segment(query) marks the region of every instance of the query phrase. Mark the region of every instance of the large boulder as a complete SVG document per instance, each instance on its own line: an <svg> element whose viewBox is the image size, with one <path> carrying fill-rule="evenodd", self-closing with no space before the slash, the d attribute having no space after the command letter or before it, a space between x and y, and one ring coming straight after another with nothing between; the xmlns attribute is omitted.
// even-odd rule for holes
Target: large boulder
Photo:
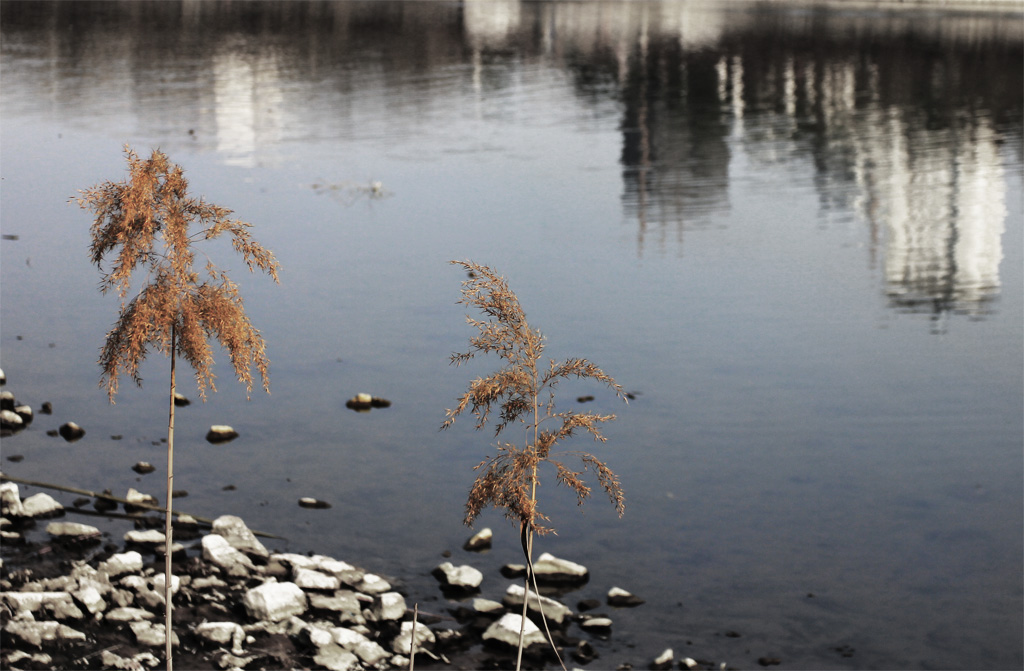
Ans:
<svg viewBox="0 0 1024 671"><path fill-rule="evenodd" d="M432 574L445 586L454 589L469 591L478 589L483 579L483 574L477 569L469 565L455 566L450 562L444 562L435 568Z"/></svg>
<svg viewBox="0 0 1024 671"><path fill-rule="evenodd" d="M201 541L204 559L216 565L229 574L240 577L252 572L255 568L250 558L230 545L224 537L216 534L207 534Z"/></svg>
<svg viewBox="0 0 1024 671"><path fill-rule="evenodd" d="M302 613L307 609L307 600L305 594L295 583L287 582L268 582L246 592L243 601L249 615L255 619L277 622Z"/></svg>
<svg viewBox="0 0 1024 671"><path fill-rule="evenodd" d="M223 515L214 520L212 527L212 533L217 534L225 538L232 547L249 555L264 558L269 557L269 553L265 546L261 543L240 517L229 515Z"/></svg>

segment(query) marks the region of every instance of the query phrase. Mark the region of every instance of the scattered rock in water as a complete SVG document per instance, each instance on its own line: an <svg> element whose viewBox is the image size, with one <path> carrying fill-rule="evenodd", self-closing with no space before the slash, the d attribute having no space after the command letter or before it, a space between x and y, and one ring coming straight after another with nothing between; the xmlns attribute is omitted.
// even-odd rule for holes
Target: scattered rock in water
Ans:
<svg viewBox="0 0 1024 671"><path fill-rule="evenodd" d="M520 578L525 576L526 572L526 564L513 564L506 564L501 567L500 572L503 577L510 579Z"/></svg>
<svg viewBox="0 0 1024 671"><path fill-rule="evenodd" d="M103 496L97 496L93 504L93 508L98 512L109 512L118 508L119 503L111 498L106 498ZM113 495L111 489L106 489L101 493L107 497L112 497Z"/></svg>
<svg viewBox="0 0 1024 671"><path fill-rule="evenodd" d="M329 503L310 497L303 497L298 500L298 505L301 507L313 509L327 509L331 507Z"/></svg>
<svg viewBox="0 0 1024 671"><path fill-rule="evenodd" d="M581 396L577 398L577 402L582 403L591 402L595 400L595 397L591 395L584 395L586 396Z"/></svg>
<svg viewBox="0 0 1024 671"><path fill-rule="evenodd" d="M596 599L587 599L577 602L577 610L581 612L592 610L601 607L601 602Z"/></svg>
<svg viewBox="0 0 1024 671"><path fill-rule="evenodd" d="M524 623L521 615L514 613L507 613L487 628L483 635L483 641L514 648L518 647L521 628L524 634L523 641L524 649L534 645L547 645L546 635L528 618Z"/></svg>
<svg viewBox="0 0 1024 671"><path fill-rule="evenodd" d="M74 522L52 522L46 526L46 533L59 539L64 539L80 541L89 540L97 542L100 540L101 536L99 529L93 526Z"/></svg>
<svg viewBox="0 0 1024 671"><path fill-rule="evenodd" d="M82 438L85 434L85 430L74 422L67 422L58 428L58 434L68 442L74 442Z"/></svg>
<svg viewBox="0 0 1024 671"><path fill-rule="evenodd" d="M53 408L51 402L47 401L42 404L40 408L40 414L52 415Z"/></svg>
<svg viewBox="0 0 1024 671"><path fill-rule="evenodd" d="M609 605L615 607L636 607L646 602L625 590L618 587L613 587L608 591L607 600Z"/></svg>
<svg viewBox="0 0 1024 671"><path fill-rule="evenodd" d="M663 671L671 668L673 664L674 654L672 648L667 648L657 657L652 661L648 668L654 671Z"/></svg>
<svg viewBox="0 0 1024 671"><path fill-rule="evenodd" d="M538 582L548 584L581 584L589 581L589 574L588 569L580 564L556 557L548 553L544 553L533 563L534 573Z"/></svg>
<svg viewBox="0 0 1024 671"><path fill-rule="evenodd" d="M44 492L40 492L21 500L22 516L32 518L49 518L63 515L65 511L63 506L52 497Z"/></svg>
<svg viewBox="0 0 1024 671"><path fill-rule="evenodd" d="M226 425L212 425L206 435L205 439L212 444L216 444L228 442L238 437L239 434L230 426Z"/></svg>
<svg viewBox="0 0 1024 671"><path fill-rule="evenodd" d="M444 562L436 567L432 573L442 584L443 586L452 590L471 592L478 589L483 580L483 574L477 569L469 565L455 566L450 562Z"/></svg>
<svg viewBox="0 0 1024 671"><path fill-rule="evenodd" d="M762 666L772 666L781 664L781 659L776 657L760 657L757 662Z"/></svg>
<svg viewBox="0 0 1024 671"><path fill-rule="evenodd" d="M531 590L528 595L527 611L539 614L539 610L543 610L543 614L549 623L556 626L562 626L572 614L571 610L563 604L551 598L538 595ZM509 608L522 607L525 592L521 585L509 585L502 602Z"/></svg>
<svg viewBox="0 0 1024 671"><path fill-rule="evenodd" d="M613 622L609 617L598 616L592 617L585 617L580 620L579 625L583 630L605 638L610 634Z"/></svg>
<svg viewBox="0 0 1024 671"><path fill-rule="evenodd" d="M175 391L173 398L174 398L174 405L177 407L184 407L189 406L191 402L188 398L181 394Z"/></svg>
<svg viewBox="0 0 1024 671"><path fill-rule="evenodd" d="M140 461L135 464L132 468L133 471L140 474L148 474L153 472L157 469L150 462Z"/></svg>
<svg viewBox="0 0 1024 671"><path fill-rule="evenodd" d="M19 463L24 460L24 455L18 454L8 455L7 460L13 463Z"/></svg>
<svg viewBox="0 0 1024 671"><path fill-rule="evenodd" d="M359 393L346 402L346 407L359 412L366 412L373 408L386 408L391 406L391 401L364 393Z"/></svg>
<svg viewBox="0 0 1024 671"><path fill-rule="evenodd" d="M124 505L125 512L130 514L147 511L147 507L158 507L159 503L158 499L151 495L142 493L133 488L129 488L124 498L126 502Z"/></svg>
<svg viewBox="0 0 1024 671"><path fill-rule="evenodd" d="M490 528L484 528L467 540L463 546L463 550L468 551L478 552L490 549L492 545L493 533Z"/></svg>
<svg viewBox="0 0 1024 671"><path fill-rule="evenodd" d="M581 664L585 665L597 659L599 656L597 652L589 642L584 640L578 643L572 653L574 659Z"/></svg>
<svg viewBox="0 0 1024 671"><path fill-rule="evenodd" d="M11 433L19 431L25 428L24 422L20 415L19 415L12 410L4 409L0 411L0 427L3 431Z"/></svg>

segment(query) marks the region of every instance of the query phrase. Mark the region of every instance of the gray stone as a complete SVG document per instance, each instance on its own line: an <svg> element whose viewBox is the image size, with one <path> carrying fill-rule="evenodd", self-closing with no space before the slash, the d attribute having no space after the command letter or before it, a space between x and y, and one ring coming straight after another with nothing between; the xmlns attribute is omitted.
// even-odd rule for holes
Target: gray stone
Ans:
<svg viewBox="0 0 1024 671"><path fill-rule="evenodd" d="M406 603L403 596L397 592L388 592L376 596L373 601L371 612L377 621L392 620L399 620L405 615L406 609Z"/></svg>
<svg viewBox="0 0 1024 671"><path fill-rule="evenodd" d="M568 607L553 599L538 595L530 590L527 608L531 612L539 614L542 609L544 617L550 622L560 626L572 613ZM523 587L518 585L509 585L502 603L509 607L522 606L525 591Z"/></svg>
<svg viewBox="0 0 1024 671"><path fill-rule="evenodd" d="M67 422L58 428L58 434L68 442L74 442L85 436L85 430L74 422Z"/></svg>
<svg viewBox="0 0 1024 671"><path fill-rule="evenodd" d="M230 441L238 437L239 433L230 426L226 425L214 425L210 427L205 439L211 443L222 443Z"/></svg>
<svg viewBox="0 0 1024 671"><path fill-rule="evenodd" d="M393 652L407 656L411 654L413 645L413 621L404 621L401 625L400 633L393 640L391 646ZM429 628L421 623L415 624L415 647L417 651L424 650L426 644L433 645L436 641L434 634Z"/></svg>
<svg viewBox="0 0 1024 671"><path fill-rule="evenodd" d="M483 574L478 570L472 566L464 565L456 567L450 562L444 562L435 568L433 573L438 580L450 587L466 590L478 589L483 579Z"/></svg>
<svg viewBox="0 0 1024 671"><path fill-rule="evenodd" d="M217 534L225 538L232 547L247 554L264 558L269 557L269 552L266 548L257 538L241 518L231 515L223 515L214 520L212 527L212 533Z"/></svg>
<svg viewBox="0 0 1024 671"><path fill-rule="evenodd" d="M64 507L52 497L44 492L40 492L22 500L22 512L23 516L31 518L40 518L60 516L64 514Z"/></svg>
<svg viewBox="0 0 1024 671"><path fill-rule="evenodd" d="M520 614L512 613L507 613L488 627L483 634L483 640L500 643L512 647L518 647L521 628L524 626L523 618ZM524 648L537 644L547 644L546 636L533 622L526 619L523 640Z"/></svg>
<svg viewBox="0 0 1024 671"><path fill-rule="evenodd" d="M208 534L202 538L203 558L220 567L231 575L245 575L255 569L253 563L246 555L232 547L224 537L214 534Z"/></svg>
<svg viewBox="0 0 1024 671"><path fill-rule="evenodd" d="M305 612L307 605L306 596L298 586L289 582L268 582L246 592L243 601L250 616L260 620L280 621Z"/></svg>
<svg viewBox="0 0 1024 671"><path fill-rule="evenodd" d="M217 658L217 664L220 669L243 669L256 659L258 656L246 656L244 657L225 652Z"/></svg>

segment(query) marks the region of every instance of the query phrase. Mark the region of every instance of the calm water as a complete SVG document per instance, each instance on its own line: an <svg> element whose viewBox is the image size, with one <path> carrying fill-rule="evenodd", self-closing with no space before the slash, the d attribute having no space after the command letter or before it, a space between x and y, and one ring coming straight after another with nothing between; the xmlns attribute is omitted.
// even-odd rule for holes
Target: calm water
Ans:
<svg viewBox="0 0 1024 671"><path fill-rule="evenodd" d="M151 358L142 390L124 386L113 407L99 388L95 358L119 306L96 291L98 272L87 262L89 216L66 201L79 189L125 175L121 147L160 148L185 167L193 192L234 210L284 265L281 285L253 276L220 247L209 254L242 281L247 310L269 345L273 394L247 401L220 355L221 392L179 414L176 485L191 492L178 506L199 515L240 514L255 528L288 537L278 548L330 554L398 577L423 610L446 608L430 573L445 550L485 571L484 596L498 599L507 585L497 568L518 558L516 533L494 512L481 521L497 533L494 550L481 556L462 553L464 498L492 437L466 421L439 433L444 414L471 379L496 365L482 360L457 370L446 363L471 335L456 300L462 275L445 262L468 257L505 273L554 357L588 356L638 396L627 408L599 387L565 384L560 408L593 393L592 410L618 413L604 446L580 441L618 471L629 499L623 520L599 497L582 509L550 480L540 495L559 532L540 547L589 566L593 578L568 603L622 586L648 600L640 609L614 612L615 630L594 668L645 664L663 649L750 669L762 655L779 656L787 668L1019 668L1023 665L1022 399L1022 31L1021 15L841 10L782 4L466 2L2 3L1 363L16 397L35 406L50 400L56 411L3 443L5 472L95 489L163 491L166 361ZM392 408L356 415L343 402L362 391L392 399ZM44 433L70 419L88 429L84 440L69 445ZM202 437L215 422L233 424L241 438L213 448ZM300 509L300 495L332 502L327 512ZM142 478L129 469L140 458L159 465Z"/></svg>

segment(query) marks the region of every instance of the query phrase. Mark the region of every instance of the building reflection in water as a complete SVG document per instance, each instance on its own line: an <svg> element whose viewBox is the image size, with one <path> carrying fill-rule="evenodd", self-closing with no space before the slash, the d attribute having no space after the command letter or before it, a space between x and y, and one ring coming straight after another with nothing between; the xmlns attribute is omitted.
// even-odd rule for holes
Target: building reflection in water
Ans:
<svg viewBox="0 0 1024 671"><path fill-rule="evenodd" d="M236 165L253 166L276 144L356 133L398 141L424 124L449 121L451 104L500 106L502 92L521 83L518 67L542 68L567 78L580 107L617 114L621 132L622 201L626 217L636 224L636 253L683 252L686 231L720 224L739 186L731 172L739 154L758 171L799 170L810 164L823 219L852 219L865 225L874 264L883 274L888 300L894 309L983 315L999 292L1007 187L1004 163L1020 148L1023 25L1015 15L832 11L813 6L789 12L784 5L683 0L654 2L538 3L515 0L467 0L462 3L293 2L217 3L186 0L178 3L112 2L12 3L4 12L5 58L34 64L5 69L5 89L38 89L41 100L63 101L80 124L83 109L132 116L165 132L183 124Z"/></svg>

